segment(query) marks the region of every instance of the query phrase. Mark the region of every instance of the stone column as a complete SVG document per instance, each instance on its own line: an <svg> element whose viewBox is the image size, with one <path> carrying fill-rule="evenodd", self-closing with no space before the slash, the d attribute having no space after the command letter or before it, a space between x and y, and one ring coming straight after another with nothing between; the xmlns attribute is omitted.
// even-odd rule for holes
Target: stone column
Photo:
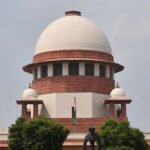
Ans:
<svg viewBox="0 0 150 150"><path fill-rule="evenodd" d="M69 70L68 63L64 62L62 65L62 75L64 76L68 76L69 72Z"/></svg>
<svg viewBox="0 0 150 150"><path fill-rule="evenodd" d="M106 77L109 78L110 78L110 68L107 64L106 69Z"/></svg>
<svg viewBox="0 0 150 150"><path fill-rule="evenodd" d="M112 102L110 102L110 117L115 117L115 104Z"/></svg>
<svg viewBox="0 0 150 150"><path fill-rule="evenodd" d="M94 76L100 76L99 73L100 72L99 69L99 64L97 63L95 64L94 65Z"/></svg>
<svg viewBox="0 0 150 150"><path fill-rule="evenodd" d="M122 117L126 117L126 104L127 103L123 102L121 104L121 115Z"/></svg>
<svg viewBox="0 0 150 150"><path fill-rule="evenodd" d="M27 104L24 104L23 102L22 107L22 116L25 118L27 118Z"/></svg>
<svg viewBox="0 0 150 150"><path fill-rule="evenodd" d="M41 67L39 65L37 68L37 77L38 79L41 78Z"/></svg>
<svg viewBox="0 0 150 150"><path fill-rule="evenodd" d="M80 76L84 76L85 74L85 64L82 62L80 62L79 65L79 74Z"/></svg>
<svg viewBox="0 0 150 150"><path fill-rule="evenodd" d="M38 104L36 103L34 104L33 105L33 118L36 118L38 115Z"/></svg>
<svg viewBox="0 0 150 150"><path fill-rule="evenodd" d="M54 76L53 75L53 68L52 64L48 64L48 77Z"/></svg>

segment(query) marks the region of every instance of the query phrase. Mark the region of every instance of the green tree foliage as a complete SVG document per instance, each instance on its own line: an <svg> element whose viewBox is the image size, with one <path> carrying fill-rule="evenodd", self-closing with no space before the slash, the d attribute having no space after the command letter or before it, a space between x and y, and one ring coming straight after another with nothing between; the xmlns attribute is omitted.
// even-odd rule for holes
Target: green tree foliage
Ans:
<svg viewBox="0 0 150 150"><path fill-rule="evenodd" d="M8 135L9 143L9 150L23 150L23 128L25 121L25 119L20 117L20 118L17 119L14 125L13 123L9 129L9 137Z"/></svg>
<svg viewBox="0 0 150 150"><path fill-rule="evenodd" d="M114 147L109 147L105 150L135 150L133 148L126 146L118 146Z"/></svg>
<svg viewBox="0 0 150 150"><path fill-rule="evenodd" d="M118 123L112 120L110 120L105 123L99 131L98 133L101 137L101 144L104 149L109 150L147 150L147 144L144 138L144 135L139 129L130 127L130 126L129 122L122 122Z"/></svg>
<svg viewBox="0 0 150 150"><path fill-rule="evenodd" d="M12 134L12 132L9 133L9 150L50 150L62 150L63 144L69 132L69 131L59 124L54 121L48 119L42 116L40 116L37 118L32 120L24 121L22 125L22 128L19 130L16 129L13 133L19 133L19 134L21 138L20 139L15 137L15 134ZM16 124L11 126L9 130L10 131L14 130L14 126L20 126L20 124L17 124L20 117L16 122ZM18 142L22 145L21 149L18 149Z"/></svg>

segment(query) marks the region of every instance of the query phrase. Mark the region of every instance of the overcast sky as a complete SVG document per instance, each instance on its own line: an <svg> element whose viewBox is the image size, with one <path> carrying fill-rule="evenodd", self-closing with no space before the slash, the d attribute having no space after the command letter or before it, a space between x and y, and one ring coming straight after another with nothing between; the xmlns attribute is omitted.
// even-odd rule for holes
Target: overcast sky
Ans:
<svg viewBox="0 0 150 150"><path fill-rule="evenodd" d="M150 78L150 24L150 0L0 0L0 53L1 51L0 58L0 128L10 126L20 114L21 108L16 104L16 100L20 98L24 90L32 80L32 76L22 71L23 66L31 62L34 54L34 50L37 40L44 28L53 21L63 16L65 11L74 9L82 11L82 15L92 20L101 27L101 28L106 34L110 43L115 61L125 66L125 70L115 76L115 80L119 82L120 87L123 88L127 96L133 100L131 104L127 106L129 120L132 126L139 128L144 131L150 132Z"/></svg>

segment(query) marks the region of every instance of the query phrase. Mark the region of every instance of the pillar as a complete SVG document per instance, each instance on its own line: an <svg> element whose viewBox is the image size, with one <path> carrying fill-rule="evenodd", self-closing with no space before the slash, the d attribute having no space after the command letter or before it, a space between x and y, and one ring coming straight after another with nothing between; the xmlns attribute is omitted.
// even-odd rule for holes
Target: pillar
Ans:
<svg viewBox="0 0 150 150"><path fill-rule="evenodd" d="M79 74L80 76L84 76L85 74L85 64L82 62L80 62L79 65Z"/></svg>
<svg viewBox="0 0 150 150"><path fill-rule="evenodd" d="M100 67L99 69L99 64L97 63L95 64L94 65L94 76L100 76L99 74L100 70L99 72Z"/></svg>
<svg viewBox="0 0 150 150"><path fill-rule="evenodd" d="M68 63L64 62L62 65L62 75L64 76L68 76L69 73L67 72L69 72L68 67Z"/></svg>
<svg viewBox="0 0 150 150"><path fill-rule="evenodd" d="M115 117L115 104L112 102L110 102L110 117Z"/></svg>
<svg viewBox="0 0 150 150"><path fill-rule="evenodd" d="M48 77L54 76L53 75L53 68L52 64L48 64Z"/></svg>
<svg viewBox="0 0 150 150"><path fill-rule="evenodd" d="M109 78L110 78L110 68L107 64L106 69L106 77Z"/></svg>
<svg viewBox="0 0 150 150"><path fill-rule="evenodd" d="M22 115L25 119L27 116L27 104L24 104L23 102L22 107Z"/></svg>
<svg viewBox="0 0 150 150"><path fill-rule="evenodd" d="M37 77L38 79L41 78L41 67L39 65L37 68Z"/></svg>
<svg viewBox="0 0 150 150"><path fill-rule="evenodd" d="M38 104L36 102L33 106L33 118L36 118L38 115Z"/></svg>
<svg viewBox="0 0 150 150"><path fill-rule="evenodd" d="M122 117L126 117L126 103L122 102L121 105L121 115Z"/></svg>

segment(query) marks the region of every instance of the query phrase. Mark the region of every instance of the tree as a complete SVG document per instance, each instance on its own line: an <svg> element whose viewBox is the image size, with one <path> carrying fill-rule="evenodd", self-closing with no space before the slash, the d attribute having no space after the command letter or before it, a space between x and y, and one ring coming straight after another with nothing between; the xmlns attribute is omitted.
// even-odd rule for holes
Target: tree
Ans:
<svg viewBox="0 0 150 150"><path fill-rule="evenodd" d="M113 120L109 120L102 126L98 133L101 137L101 144L104 149L109 150L147 150L147 144L144 138L144 135L139 129L130 127L130 126L129 122L119 122L121 123L116 122Z"/></svg>
<svg viewBox="0 0 150 150"><path fill-rule="evenodd" d="M105 150L134 150L134 149L127 146L117 146L115 147L110 147Z"/></svg>
<svg viewBox="0 0 150 150"><path fill-rule="evenodd" d="M17 119L14 125L13 123L9 129L9 137L8 135L9 143L9 150L23 150L23 128L25 121L25 119L20 117L20 118Z"/></svg>
<svg viewBox="0 0 150 150"><path fill-rule="evenodd" d="M32 120L28 120L25 122L23 124L22 130L16 130L22 137L19 142L19 138L18 141L12 143L11 141L15 139L15 136L11 134L13 132L10 132L9 139L9 148L10 150L14 150L14 145L17 146L18 146L17 142L22 143L22 150L50 150L48 149L55 150L62 150L63 144L69 132L69 131L59 124L54 121L48 119L42 116L40 116L37 118ZM13 130L14 126L13 124L10 128L10 131ZM17 148L16 150L21 150ZM18 127L18 124L17 125Z"/></svg>

